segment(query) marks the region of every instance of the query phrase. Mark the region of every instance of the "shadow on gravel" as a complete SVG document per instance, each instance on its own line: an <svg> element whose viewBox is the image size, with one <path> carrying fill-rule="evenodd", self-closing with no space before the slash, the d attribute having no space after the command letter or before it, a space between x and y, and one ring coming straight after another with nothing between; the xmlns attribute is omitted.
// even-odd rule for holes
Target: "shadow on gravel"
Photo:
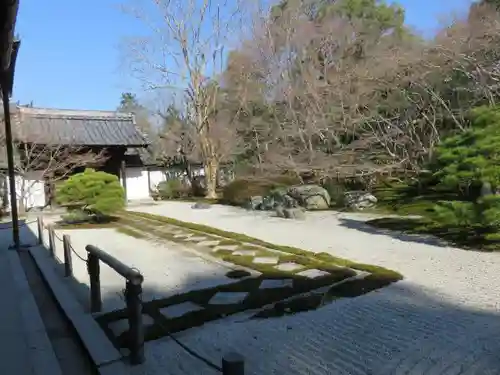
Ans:
<svg viewBox="0 0 500 375"><path fill-rule="evenodd" d="M339 218L339 222L341 226L351 229L353 229L370 234L388 236L395 239L406 242L411 242L436 246L444 247L451 246L446 242L430 235L406 233L404 232L405 228L402 226L397 230L379 228L369 224L365 221L346 218Z"/></svg>
<svg viewBox="0 0 500 375"><path fill-rule="evenodd" d="M157 375L161 374L178 375L191 374L212 375L220 372L206 364L200 357L220 366L222 356L228 352L239 351L246 359L246 375L277 374L369 374L373 375L400 374L500 374L500 314L475 310L463 305L446 302L446 298L406 281L401 281L387 287L353 298L343 296L320 308L274 318L256 319L248 312L225 317L172 334L175 339L165 335L174 327L174 319L195 321L197 314L194 304L186 304L171 311L172 316L184 311L178 318L167 319L154 304L147 305L144 310L147 335L161 331L165 337L148 341L145 345L146 362L137 368L137 374ZM125 317L124 311L114 311L97 319L114 344L121 347L127 331L126 322L118 323L114 333L110 327ZM150 295L167 294L161 287L149 285L146 273L143 293ZM103 304L114 298L121 289L103 293ZM86 285L80 284L82 295L89 294ZM357 230L361 223L345 223ZM177 293L190 292L181 286ZM23 237L30 234L23 230ZM186 285L192 285L187 277Z"/></svg>
<svg viewBox="0 0 500 375"><path fill-rule="evenodd" d="M145 343L146 360L141 374L161 374L168 369L170 375L197 374L218 374L195 355L200 356L219 366L224 353L236 351L244 355L247 369L246 374L258 375L265 374L369 374L373 375L400 374L498 374L500 369L500 358L497 354L500 350L500 314L480 312L458 305L445 303L441 297L424 292L404 281L360 297L340 299L319 309L275 318L263 319L253 319L250 313L238 314L173 334L174 339L166 334L173 323L149 308L145 308L147 332L162 332L164 337ZM117 318L125 318L124 314L116 312L97 320L117 347L126 335L126 321L121 325L122 337L115 336L110 329L110 323ZM193 315L187 314L180 319L193 319Z"/></svg>

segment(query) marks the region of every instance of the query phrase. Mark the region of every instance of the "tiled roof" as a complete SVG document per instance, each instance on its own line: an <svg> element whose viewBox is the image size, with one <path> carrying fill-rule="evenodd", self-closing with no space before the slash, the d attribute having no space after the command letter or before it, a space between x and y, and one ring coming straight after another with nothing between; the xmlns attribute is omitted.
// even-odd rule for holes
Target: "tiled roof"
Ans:
<svg viewBox="0 0 500 375"><path fill-rule="evenodd" d="M125 159L127 164L139 166L139 165L150 166L154 166L158 164L158 162L155 158L153 151L149 148L128 148L125 154Z"/></svg>
<svg viewBox="0 0 500 375"><path fill-rule="evenodd" d="M19 142L43 144L53 144L87 146L117 146L140 147L148 146L149 142L136 125L132 114L109 111L66 110L39 108L17 107L16 115L13 119L13 131L15 140Z"/></svg>

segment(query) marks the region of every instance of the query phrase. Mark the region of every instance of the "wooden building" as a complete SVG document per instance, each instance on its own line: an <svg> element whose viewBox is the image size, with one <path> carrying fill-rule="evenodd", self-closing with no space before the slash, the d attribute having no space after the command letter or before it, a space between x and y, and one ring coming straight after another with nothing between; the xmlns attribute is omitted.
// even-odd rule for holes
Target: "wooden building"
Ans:
<svg viewBox="0 0 500 375"><path fill-rule="evenodd" d="M158 180L161 173L155 166L149 151L150 142L136 125L134 115L111 111L69 110L27 107L11 105L11 116L18 174L16 184L19 188L18 197L23 199L22 205L27 208L44 207L49 204L51 180L41 163L33 163L32 159L43 153L44 148L63 147L81 152L106 153L106 158L98 165L81 165L72 169L71 174L81 172L86 167L93 167L118 176L126 190L127 200L145 199L150 196L151 179ZM0 166L5 172L6 162L4 150L0 150ZM7 197L8 191L4 188L3 197Z"/></svg>

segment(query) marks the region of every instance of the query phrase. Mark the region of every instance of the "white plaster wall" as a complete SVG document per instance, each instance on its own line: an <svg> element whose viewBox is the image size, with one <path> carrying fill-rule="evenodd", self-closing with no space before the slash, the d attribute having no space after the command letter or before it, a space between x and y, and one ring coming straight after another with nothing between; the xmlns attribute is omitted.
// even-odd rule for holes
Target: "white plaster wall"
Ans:
<svg viewBox="0 0 500 375"><path fill-rule="evenodd" d="M140 167L128 167L125 172L126 176L127 200L135 200L146 199L150 197L149 191L148 180L148 174L147 170ZM123 177L122 179L122 186L123 184Z"/></svg>
<svg viewBox="0 0 500 375"><path fill-rule="evenodd" d="M44 207L46 203L44 184L42 177L41 172L33 171L35 172L28 172L24 177L17 175L15 179L17 197L19 202L22 198L26 209ZM6 178L7 184L7 193L10 194L9 181L9 177ZM10 210L10 195L7 205L8 210Z"/></svg>
<svg viewBox="0 0 500 375"><path fill-rule="evenodd" d="M167 176L164 170L153 170L149 172L150 174L150 188L153 190L160 182L165 181L167 180Z"/></svg>

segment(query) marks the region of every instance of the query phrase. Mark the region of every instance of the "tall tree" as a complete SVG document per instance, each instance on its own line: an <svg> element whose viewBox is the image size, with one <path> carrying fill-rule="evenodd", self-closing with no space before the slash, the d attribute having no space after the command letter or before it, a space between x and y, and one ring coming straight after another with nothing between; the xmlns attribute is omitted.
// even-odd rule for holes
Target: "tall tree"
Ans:
<svg viewBox="0 0 500 375"><path fill-rule="evenodd" d="M149 119L149 114L147 108L140 103L135 93L126 92L121 95L119 107L116 109L120 112L125 112L134 114L137 126L147 135L151 137L154 133L151 123Z"/></svg>
<svg viewBox="0 0 500 375"><path fill-rule="evenodd" d="M137 0L135 6L126 7L128 11L145 24L150 32L147 36L133 39L130 44L130 55L133 72L144 84L147 89L170 89L181 95L185 103L186 117L192 128L192 134L205 171L205 178L208 198L216 198L216 188L220 157L218 153L219 137L221 133L218 129L220 124L211 120L220 98L219 87L211 77L217 78L224 68L225 47L234 41L242 27L240 1L235 1L216 4L208 0Z"/></svg>

